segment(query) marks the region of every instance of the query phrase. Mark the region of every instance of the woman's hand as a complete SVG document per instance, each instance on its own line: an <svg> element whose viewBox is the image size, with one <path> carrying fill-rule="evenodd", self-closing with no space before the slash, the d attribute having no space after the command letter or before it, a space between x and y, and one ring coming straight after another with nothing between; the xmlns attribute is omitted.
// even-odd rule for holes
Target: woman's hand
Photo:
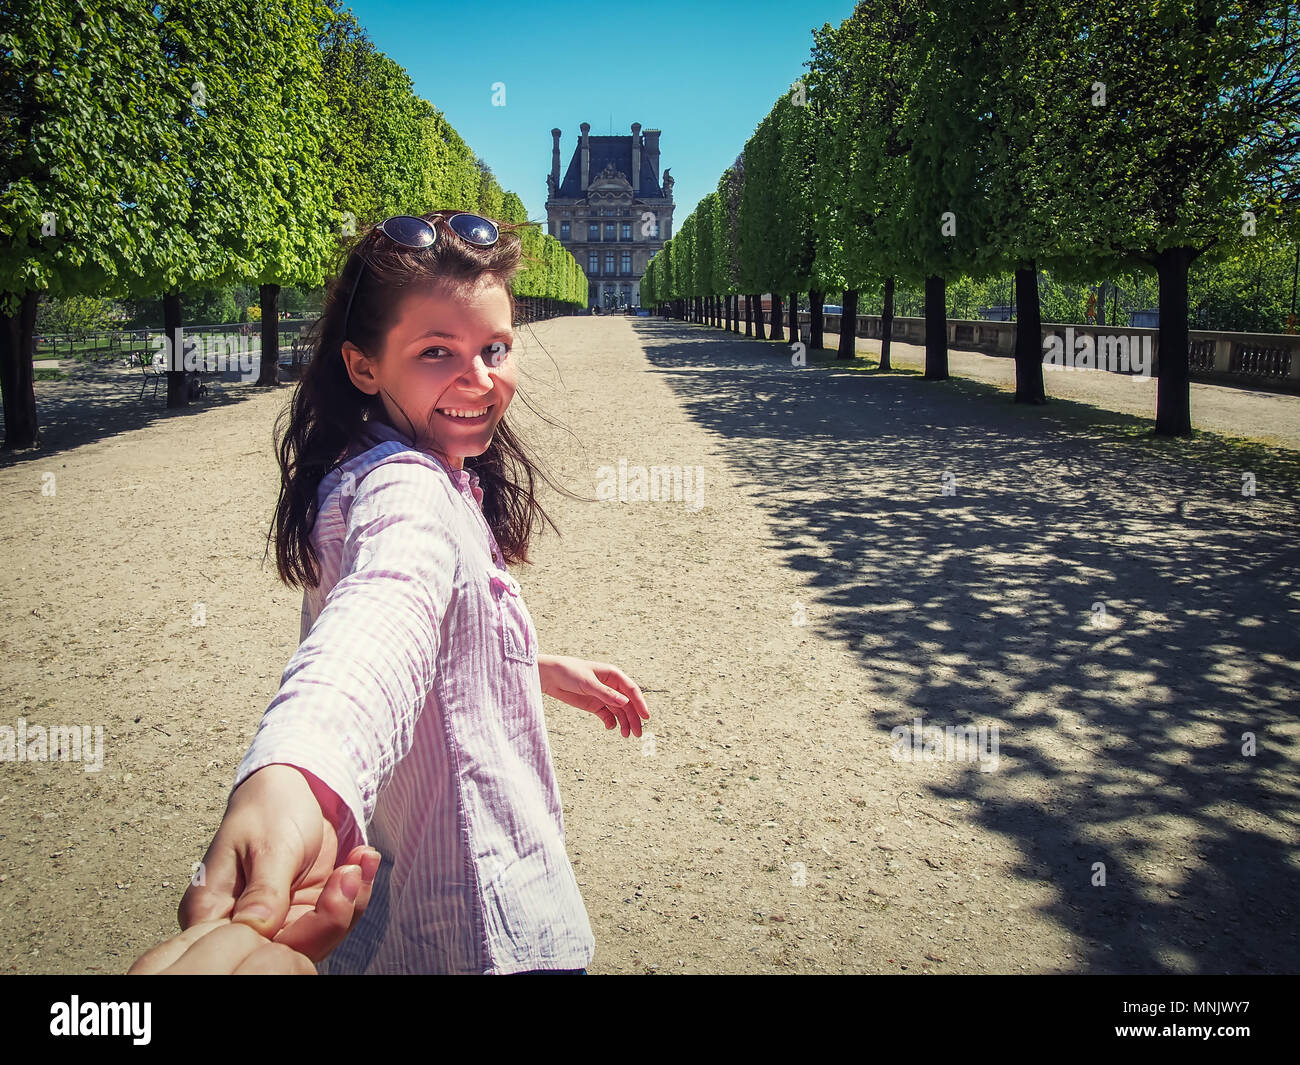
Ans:
<svg viewBox="0 0 1300 1065"><path fill-rule="evenodd" d="M620 724L623 738L632 734L641 737L641 720L650 717L640 688L615 666L564 656L538 655L538 663L542 692L577 708L596 714L605 723L608 729Z"/></svg>
<svg viewBox="0 0 1300 1065"><path fill-rule="evenodd" d="M203 861L203 883L190 885L177 910L182 930L220 918L248 924L260 936L319 961L338 945L364 912L380 860L379 852L369 847L355 847L342 867L335 869L338 843L334 825L323 811L322 805L337 817L339 803L334 793L314 776L291 765L271 764L250 775L233 793L225 815ZM341 890L351 886L353 873L342 877L349 866L361 866L360 885L352 901ZM332 893L327 889L337 880L340 892Z"/></svg>

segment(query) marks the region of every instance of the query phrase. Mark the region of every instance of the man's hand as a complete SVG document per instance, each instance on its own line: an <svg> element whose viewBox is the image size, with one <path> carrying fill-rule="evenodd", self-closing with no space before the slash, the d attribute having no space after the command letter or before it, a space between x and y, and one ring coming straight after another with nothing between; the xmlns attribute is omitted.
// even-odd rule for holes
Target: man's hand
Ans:
<svg viewBox="0 0 1300 1065"><path fill-rule="evenodd" d="M221 918L247 924L260 936L319 961L341 942L366 908L381 855L373 848L357 847L348 855L345 867L335 870L338 842L333 823L322 813L322 802L336 797L319 779L293 766L274 763L250 775L235 791L215 837L204 858L204 885L191 885L181 900L177 916L182 929ZM361 882L353 902L340 895L326 897L326 888L348 866L361 866ZM351 873L347 880L339 880L340 888L351 885Z"/></svg>
<svg viewBox="0 0 1300 1065"><path fill-rule="evenodd" d="M542 690L545 694L578 708L595 714L605 722L607 730L621 724L623 738L632 734L641 737L641 720L650 717L640 688L614 665L564 656L538 655L538 664Z"/></svg>
<svg viewBox="0 0 1300 1065"><path fill-rule="evenodd" d="M287 946L268 941L245 923L222 918L197 924L152 948L135 961L125 975L246 975L250 974L315 975L316 969L311 959Z"/></svg>

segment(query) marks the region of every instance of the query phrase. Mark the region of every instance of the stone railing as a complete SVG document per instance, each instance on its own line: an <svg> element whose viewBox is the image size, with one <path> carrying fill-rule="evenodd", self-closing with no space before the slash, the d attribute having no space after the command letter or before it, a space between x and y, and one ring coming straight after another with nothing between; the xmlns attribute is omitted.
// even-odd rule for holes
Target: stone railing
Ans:
<svg viewBox="0 0 1300 1065"><path fill-rule="evenodd" d="M1247 384L1300 393L1300 335L1248 333L1191 330L1189 334L1189 369L1191 378L1211 382ZM948 320L948 345L954 350L971 350L994 356L1013 357L1016 323L981 320ZM1067 327L1076 339L1083 336L1102 337L1148 337L1154 357L1151 374L1158 375L1159 353L1158 329L1149 328L1041 323L1042 340L1054 334L1063 340ZM925 342L925 319L894 317L891 339L920 346ZM859 315L856 336L881 340L883 334L880 316ZM825 314L824 331L838 334L841 318L840 314ZM800 312L801 328L810 326L810 313Z"/></svg>

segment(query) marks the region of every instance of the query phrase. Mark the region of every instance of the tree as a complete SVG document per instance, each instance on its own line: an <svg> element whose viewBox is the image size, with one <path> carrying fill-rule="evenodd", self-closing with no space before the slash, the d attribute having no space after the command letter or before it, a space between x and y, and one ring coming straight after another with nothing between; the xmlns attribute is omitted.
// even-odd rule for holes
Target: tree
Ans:
<svg viewBox="0 0 1300 1065"><path fill-rule="evenodd" d="M168 133L158 114L166 87L154 18L148 9L127 0L105 0L92 6L16 0L0 7L0 164L8 180L0 195L0 388L3 392L6 449L40 446L33 381L34 327L39 296L95 295L120 289L139 255L152 253L166 239L156 234L152 206L181 194L183 170L158 166L142 149L149 139Z"/></svg>
<svg viewBox="0 0 1300 1065"><path fill-rule="evenodd" d="M1193 0L1151 5L1133 0L1073 1L1065 6L1084 63L1072 101L1074 119L1070 161L1088 176L1086 196L1075 197L1073 214L1062 219L1072 242L1147 264L1158 275L1160 317L1156 435L1184 435L1191 432L1188 368L1188 278L1190 265L1203 256L1230 257L1264 230L1278 235L1285 213L1300 203L1296 169L1300 140L1300 50L1296 50L1297 10L1294 4L1273 5L1256 0Z"/></svg>

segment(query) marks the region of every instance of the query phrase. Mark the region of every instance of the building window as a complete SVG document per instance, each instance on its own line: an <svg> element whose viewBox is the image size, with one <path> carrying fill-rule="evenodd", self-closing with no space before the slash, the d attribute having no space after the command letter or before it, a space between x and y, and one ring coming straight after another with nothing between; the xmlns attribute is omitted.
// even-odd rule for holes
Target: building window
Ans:
<svg viewBox="0 0 1300 1065"><path fill-rule="evenodd" d="M594 252L590 252L588 256L588 266L587 273L593 275L599 273L598 258L598 253Z"/></svg>
<svg viewBox="0 0 1300 1065"><path fill-rule="evenodd" d="M616 241L616 227L614 223L605 223L605 240L611 242Z"/></svg>
<svg viewBox="0 0 1300 1065"><path fill-rule="evenodd" d="M561 241L567 241L571 239L571 223L567 220L562 220L560 226L560 237Z"/></svg>
<svg viewBox="0 0 1300 1065"><path fill-rule="evenodd" d="M605 273L612 276L615 272L615 256L613 252L607 252L605 258Z"/></svg>
<svg viewBox="0 0 1300 1065"><path fill-rule="evenodd" d="M623 222L621 225L621 239L624 241L630 241L632 238L632 227L630 222Z"/></svg>
<svg viewBox="0 0 1300 1065"><path fill-rule="evenodd" d="M599 223L589 223L588 228L588 240L592 242L599 241Z"/></svg>
<svg viewBox="0 0 1300 1065"><path fill-rule="evenodd" d="M623 251L621 258L621 271L624 275L632 273L632 255L630 251Z"/></svg>
<svg viewBox="0 0 1300 1065"><path fill-rule="evenodd" d="M629 307L632 303L632 287L630 283L624 283L621 287L621 307Z"/></svg>

